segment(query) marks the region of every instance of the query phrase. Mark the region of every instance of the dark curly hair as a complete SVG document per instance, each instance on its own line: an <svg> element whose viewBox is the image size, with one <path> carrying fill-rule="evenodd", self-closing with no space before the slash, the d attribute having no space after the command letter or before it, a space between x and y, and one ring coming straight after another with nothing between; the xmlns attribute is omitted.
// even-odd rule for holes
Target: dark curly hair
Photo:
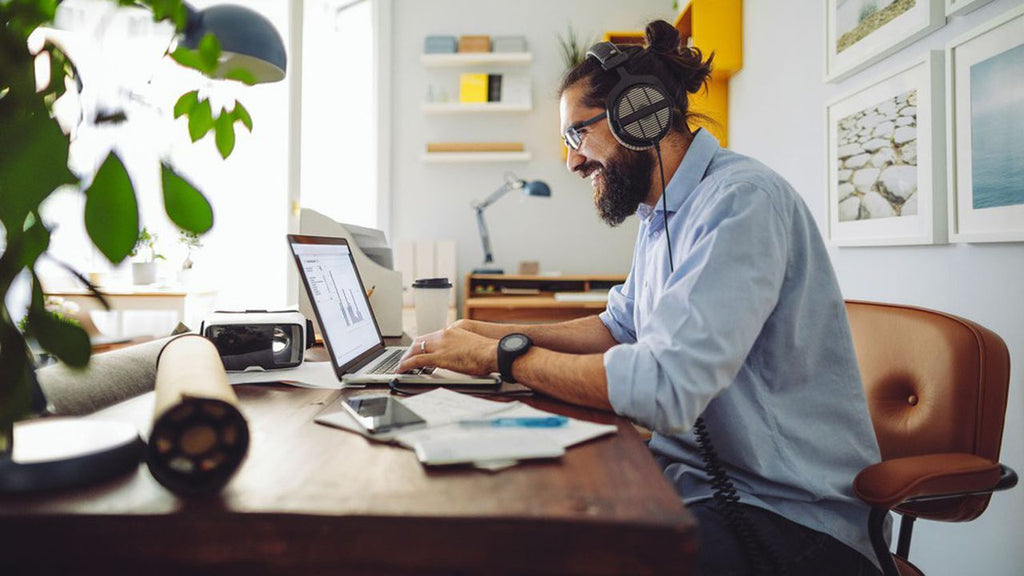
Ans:
<svg viewBox="0 0 1024 576"><path fill-rule="evenodd" d="M688 94L694 94L706 86L711 72L713 54L704 61L702 52L698 48L681 46L679 32L670 24L663 20L649 22L645 30L646 46L642 48L634 45L619 45L618 48L630 56L625 66L627 71L635 75L650 75L659 78L667 90L674 104L672 115L672 131L689 133L689 119L711 120L705 116L690 111ZM587 81L587 89L582 103L587 107L607 108L607 95L619 80L619 74L614 71L605 72L596 58L586 58L584 61L567 71L558 90L559 97L569 88L582 81Z"/></svg>

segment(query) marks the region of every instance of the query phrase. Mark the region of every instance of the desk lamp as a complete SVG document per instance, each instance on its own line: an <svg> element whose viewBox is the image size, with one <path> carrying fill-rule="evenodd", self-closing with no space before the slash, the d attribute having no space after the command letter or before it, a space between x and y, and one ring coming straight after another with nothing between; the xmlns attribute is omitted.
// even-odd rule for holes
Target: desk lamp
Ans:
<svg viewBox="0 0 1024 576"><path fill-rule="evenodd" d="M473 270L473 274L504 274L503 270L493 266L493 258L487 226L483 214L484 210L503 196L513 190L521 190L526 196L551 197L551 192L549 187L545 182L537 180L528 182L518 178L513 172L505 173L505 181L503 185L483 200L471 204L475 211L480 236L484 254L484 260L482 266Z"/></svg>
<svg viewBox="0 0 1024 576"><path fill-rule="evenodd" d="M286 71L287 58L282 39L274 26L263 15L243 6L230 4L218 5L197 11L186 3L187 22L183 44L190 49L196 49L201 39L208 33L214 34L220 43L222 51L220 64L217 72L218 76L232 69L242 67L252 73L258 82L275 82L283 79Z"/></svg>

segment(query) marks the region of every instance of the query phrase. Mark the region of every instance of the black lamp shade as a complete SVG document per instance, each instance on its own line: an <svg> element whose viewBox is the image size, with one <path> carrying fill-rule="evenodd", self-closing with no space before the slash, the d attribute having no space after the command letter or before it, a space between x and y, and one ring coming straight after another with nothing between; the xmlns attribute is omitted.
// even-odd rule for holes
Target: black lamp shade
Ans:
<svg viewBox="0 0 1024 576"><path fill-rule="evenodd" d="M197 48L200 41L208 32L217 37L222 49L221 62L217 72L219 76L234 68L245 68L255 76L258 82L275 82L283 79L287 66L287 55L280 35L274 26L264 17L251 9L237 5L226 4L214 6L198 11L189 10L184 45L192 49Z"/></svg>

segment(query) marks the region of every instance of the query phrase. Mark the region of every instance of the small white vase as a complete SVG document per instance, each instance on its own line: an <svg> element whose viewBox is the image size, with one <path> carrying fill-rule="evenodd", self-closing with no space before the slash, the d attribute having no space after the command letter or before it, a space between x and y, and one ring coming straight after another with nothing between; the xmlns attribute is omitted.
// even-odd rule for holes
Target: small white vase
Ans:
<svg viewBox="0 0 1024 576"><path fill-rule="evenodd" d="M140 285L155 284L157 277L157 262L146 262L140 263L132 263L132 269L133 283L136 285Z"/></svg>

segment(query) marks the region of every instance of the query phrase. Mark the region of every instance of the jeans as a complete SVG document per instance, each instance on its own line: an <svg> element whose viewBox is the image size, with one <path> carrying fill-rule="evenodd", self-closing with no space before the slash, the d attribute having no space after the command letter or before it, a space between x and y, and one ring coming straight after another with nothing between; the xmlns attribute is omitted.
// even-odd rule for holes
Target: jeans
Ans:
<svg viewBox="0 0 1024 576"><path fill-rule="evenodd" d="M827 574L834 576L877 576L881 574L872 562L853 549L828 535L808 528L761 508L739 504L759 537L773 549L790 576L818 575ZM703 500L687 506L698 522L698 574L702 576L739 576L753 573L744 553L744 547L730 528L712 500Z"/></svg>

